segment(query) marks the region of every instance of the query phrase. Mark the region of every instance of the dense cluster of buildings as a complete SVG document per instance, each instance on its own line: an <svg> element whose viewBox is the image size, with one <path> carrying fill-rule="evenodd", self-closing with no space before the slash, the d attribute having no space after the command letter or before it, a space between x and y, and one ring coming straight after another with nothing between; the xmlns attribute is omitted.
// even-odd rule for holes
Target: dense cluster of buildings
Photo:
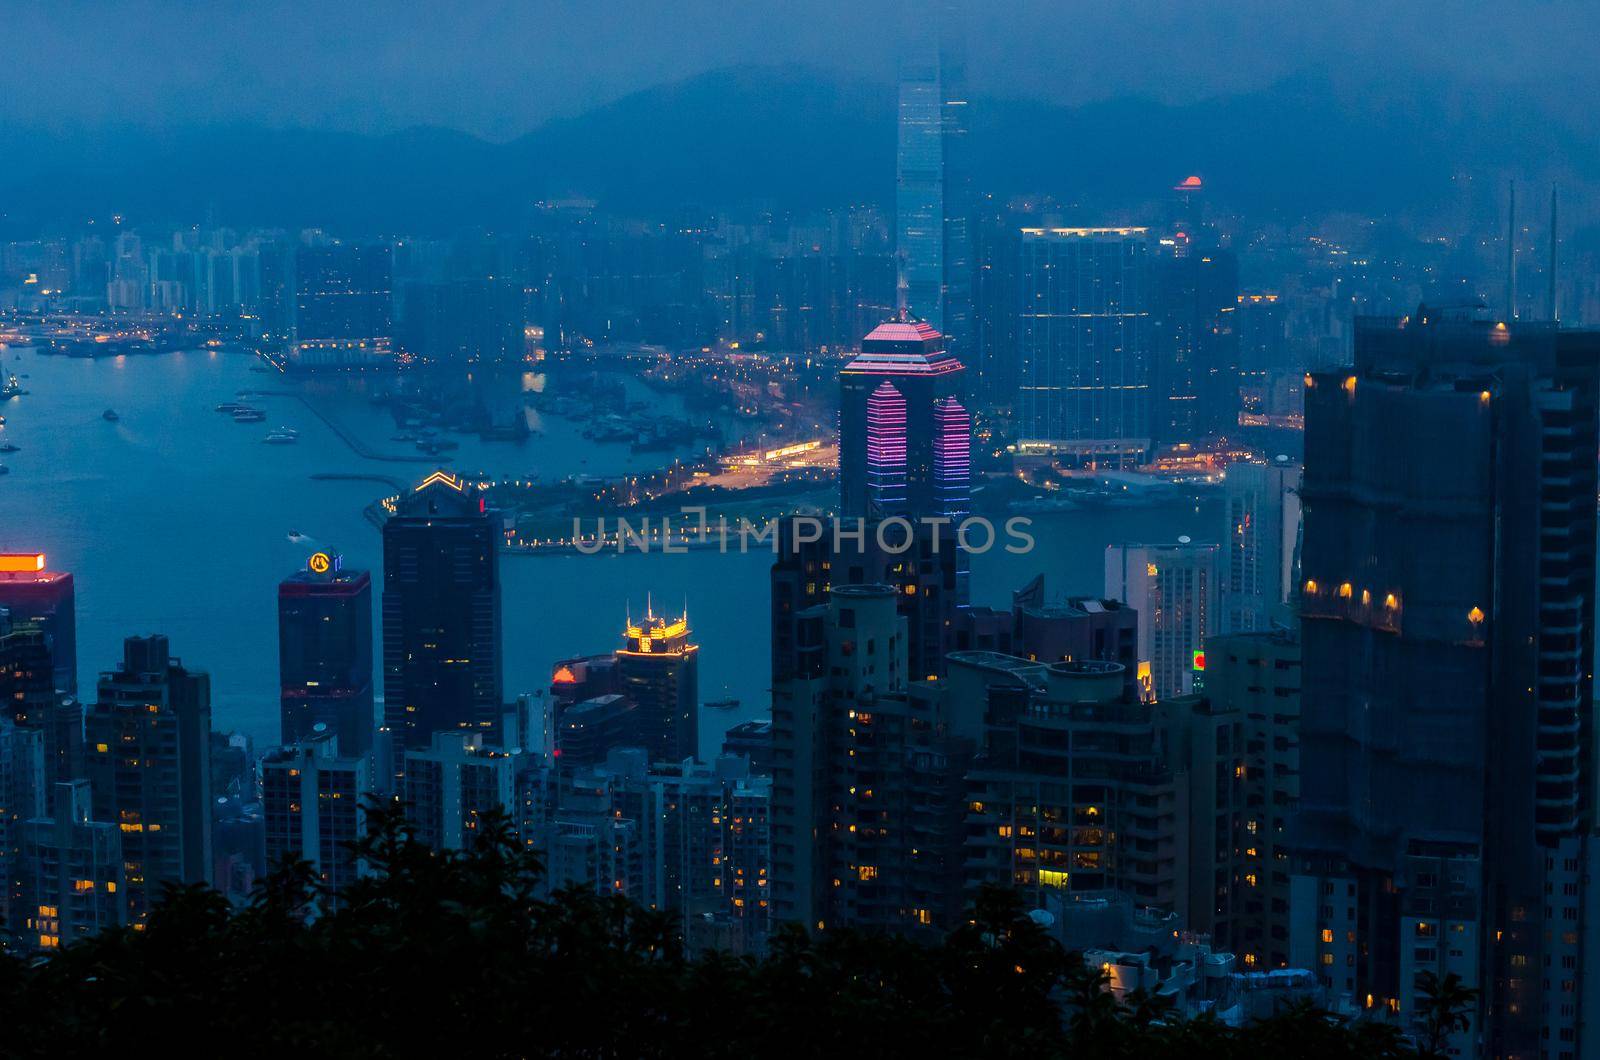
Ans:
<svg viewBox="0 0 1600 1060"><path fill-rule="evenodd" d="M281 745L258 758L212 729L208 677L185 667L161 635L128 638L122 660L79 696L71 576L47 571L41 555L0 557L0 936L21 951L45 951L111 926L140 926L164 883L209 882L236 897L282 858L308 861L325 887L322 904L367 870L357 849L373 797L399 802L420 839L440 851L468 848L496 817L545 859L545 885L622 895L676 916L687 948L761 952L777 923L934 937L959 925L982 888L1018 890L1039 924L1104 967L1118 996L1152 989L1197 1010L1245 1019L1293 997L1416 1031L1430 972L1478 992L1452 1055L1567 1060L1594 1052L1600 921L1594 672L1600 336L1462 305L1311 325L1289 294L1243 288L1235 255L1205 214L1199 177L1179 182L1160 225L1071 225L1033 206L993 209L972 194L958 63L947 55L902 82L895 222L858 209L810 223L627 225L575 205L545 208L527 238L358 244L304 237L182 233L157 249L132 232L6 252L31 264L34 307L235 314L289 367L364 367L400 359L463 363L520 361L534 335L838 353L840 534L781 525L770 575L771 718L735 726L704 756L698 654L687 613L627 615L613 650L555 662L548 688L513 696L504 688L498 523L478 487L441 470L402 495L384 526L382 582L321 552L280 586ZM1145 463L1157 449L1254 424L1304 427L1305 456L1233 463L1212 541L1124 541L1105 550L1103 584L1053 598L1038 576L1001 609L973 604L963 522L973 502L973 409L1008 413L1017 463L1124 468Z"/></svg>

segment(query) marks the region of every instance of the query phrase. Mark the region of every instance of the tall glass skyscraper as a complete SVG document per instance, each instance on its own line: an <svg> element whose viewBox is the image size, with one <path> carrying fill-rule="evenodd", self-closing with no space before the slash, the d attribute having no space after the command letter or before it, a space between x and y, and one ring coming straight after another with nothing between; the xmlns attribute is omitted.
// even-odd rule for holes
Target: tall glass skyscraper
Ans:
<svg viewBox="0 0 1600 1060"><path fill-rule="evenodd" d="M972 207L964 71L956 36L945 23L920 27L919 39L909 43L902 65L898 107L896 250L905 309L945 335L952 350L964 358L972 348Z"/></svg>
<svg viewBox="0 0 1600 1060"><path fill-rule="evenodd" d="M1019 451L1067 455L1083 463L1116 464L1139 461L1151 446L1150 411L1152 348L1149 233L1146 228L1100 227L1092 228L1023 228L1018 331L1021 374L1017 405Z"/></svg>
<svg viewBox="0 0 1600 1060"><path fill-rule="evenodd" d="M399 500L397 512L384 524L383 650L384 720L398 772L404 749L429 748L434 732L457 730L486 733L495 739L502 712L501 605L498 572L498 530L480 495L461 480L441 470Z"/></svg>

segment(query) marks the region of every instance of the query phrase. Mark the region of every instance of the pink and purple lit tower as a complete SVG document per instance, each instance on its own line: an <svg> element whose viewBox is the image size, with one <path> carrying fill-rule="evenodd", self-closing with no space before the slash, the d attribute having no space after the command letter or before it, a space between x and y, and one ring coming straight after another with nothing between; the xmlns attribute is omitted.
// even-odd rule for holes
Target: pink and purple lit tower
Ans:
<svg viewBox="0 0 1600 1060"><path fill-rule="evenodd" d="M902 319L879 324L862 342L861 353L840 371L840 450L841 516L870 518L958 515L967 512L969 492L971 417L960 401L965 374L963 364L946 350L942 334L925 322Z"/></svg>

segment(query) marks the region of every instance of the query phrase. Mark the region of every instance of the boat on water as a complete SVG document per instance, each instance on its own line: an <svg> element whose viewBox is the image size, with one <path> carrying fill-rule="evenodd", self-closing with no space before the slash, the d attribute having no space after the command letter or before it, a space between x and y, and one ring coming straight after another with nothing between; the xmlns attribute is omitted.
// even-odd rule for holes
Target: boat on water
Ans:
<svg viewBox="0 0 1600 1060"><path fill-rule="evenodd" d="M295 544L299 544L308 541L308 537L297 530L291 529L287 535L288 541Z"/></svg>
<svg viewBox="0 0 1600 1060"><path fill-rule="evenodd" d="M8 399L25 393L17 376L13 374L7 378L4 383L0 385L0 400Z"/></svg>
<svg viewBox="0 0 1600 1060"><path fill-rule="evenodd" d="M729 711L739 708L740 700L736 698L725 698L706 702L705 707L709 709Z"/></svg>
<svg viewBox="0 0 1600 1060"><path fill-rule="evenodd" d="M14 453L20 451L20 447L12 443L7 442L7 443L0 444L0 453Z"/></svg>
<svg viewBox="0 0 1600 1060"><path fill-rule="evenodd" d="M294 428L280 427L268 433L263 440L265 444L295 444L298 440L298 433Z"/></svg>
<svg viewBox="0 0 1600 1060"><path fill-rule="evenodd" d="M102 414L102 418L109 422L117 422L120 418L116 411L108 408Z"/></svg>
<svg viewBox="0 0 1600 1060"><path fill-rule="evenodd" d="M232 415L235 423L257 423L266 421L266 415L264 411L246 406L235 411Z"/></svg>
<svg viewBox="0 0 1600 1060"><path fill-rule="evenodd" d="M222 413L233 414L248 408L246 405L234 402L225 402L216 406L216 411Z"/></svg>

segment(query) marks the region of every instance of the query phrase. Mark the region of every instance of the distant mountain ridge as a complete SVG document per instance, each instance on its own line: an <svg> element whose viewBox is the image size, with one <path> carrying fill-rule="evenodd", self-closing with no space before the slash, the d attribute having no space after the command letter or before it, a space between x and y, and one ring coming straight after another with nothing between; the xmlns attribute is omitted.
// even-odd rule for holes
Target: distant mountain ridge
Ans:
<svg viewBox="0 0 1600 1060"><path fill-rule="evenodd" d="M145 131L51 133L0 127L9 160L0 171L0 224L13 239L40 226L120 211L134 221L325 227L339 232L440 233L468 225L513 225L537 199L584 195L619 213L659 218L684 205L714 208L756 203L798 210L868 201L893 207L895 96L893 86L832 78L807 69L740 67L641 91L576 117L554 121L502 145L445 129L419 128L383 135L233 125ZM975 184L999 196L1042 193L1107 214L1151 201L1187 172L1202 173L1219 203L1294 216L1342 210L1375 213L1431 208L1449 193L1456 173L1492 175L1512 165L1570 173L1600 172L1594 141L1439 95L1385 103L1342 99L1325 78L1303 75L1251 93L1170 105L1128 97L1071 108L1029 101L975 99L971 110Z"/></svg>

